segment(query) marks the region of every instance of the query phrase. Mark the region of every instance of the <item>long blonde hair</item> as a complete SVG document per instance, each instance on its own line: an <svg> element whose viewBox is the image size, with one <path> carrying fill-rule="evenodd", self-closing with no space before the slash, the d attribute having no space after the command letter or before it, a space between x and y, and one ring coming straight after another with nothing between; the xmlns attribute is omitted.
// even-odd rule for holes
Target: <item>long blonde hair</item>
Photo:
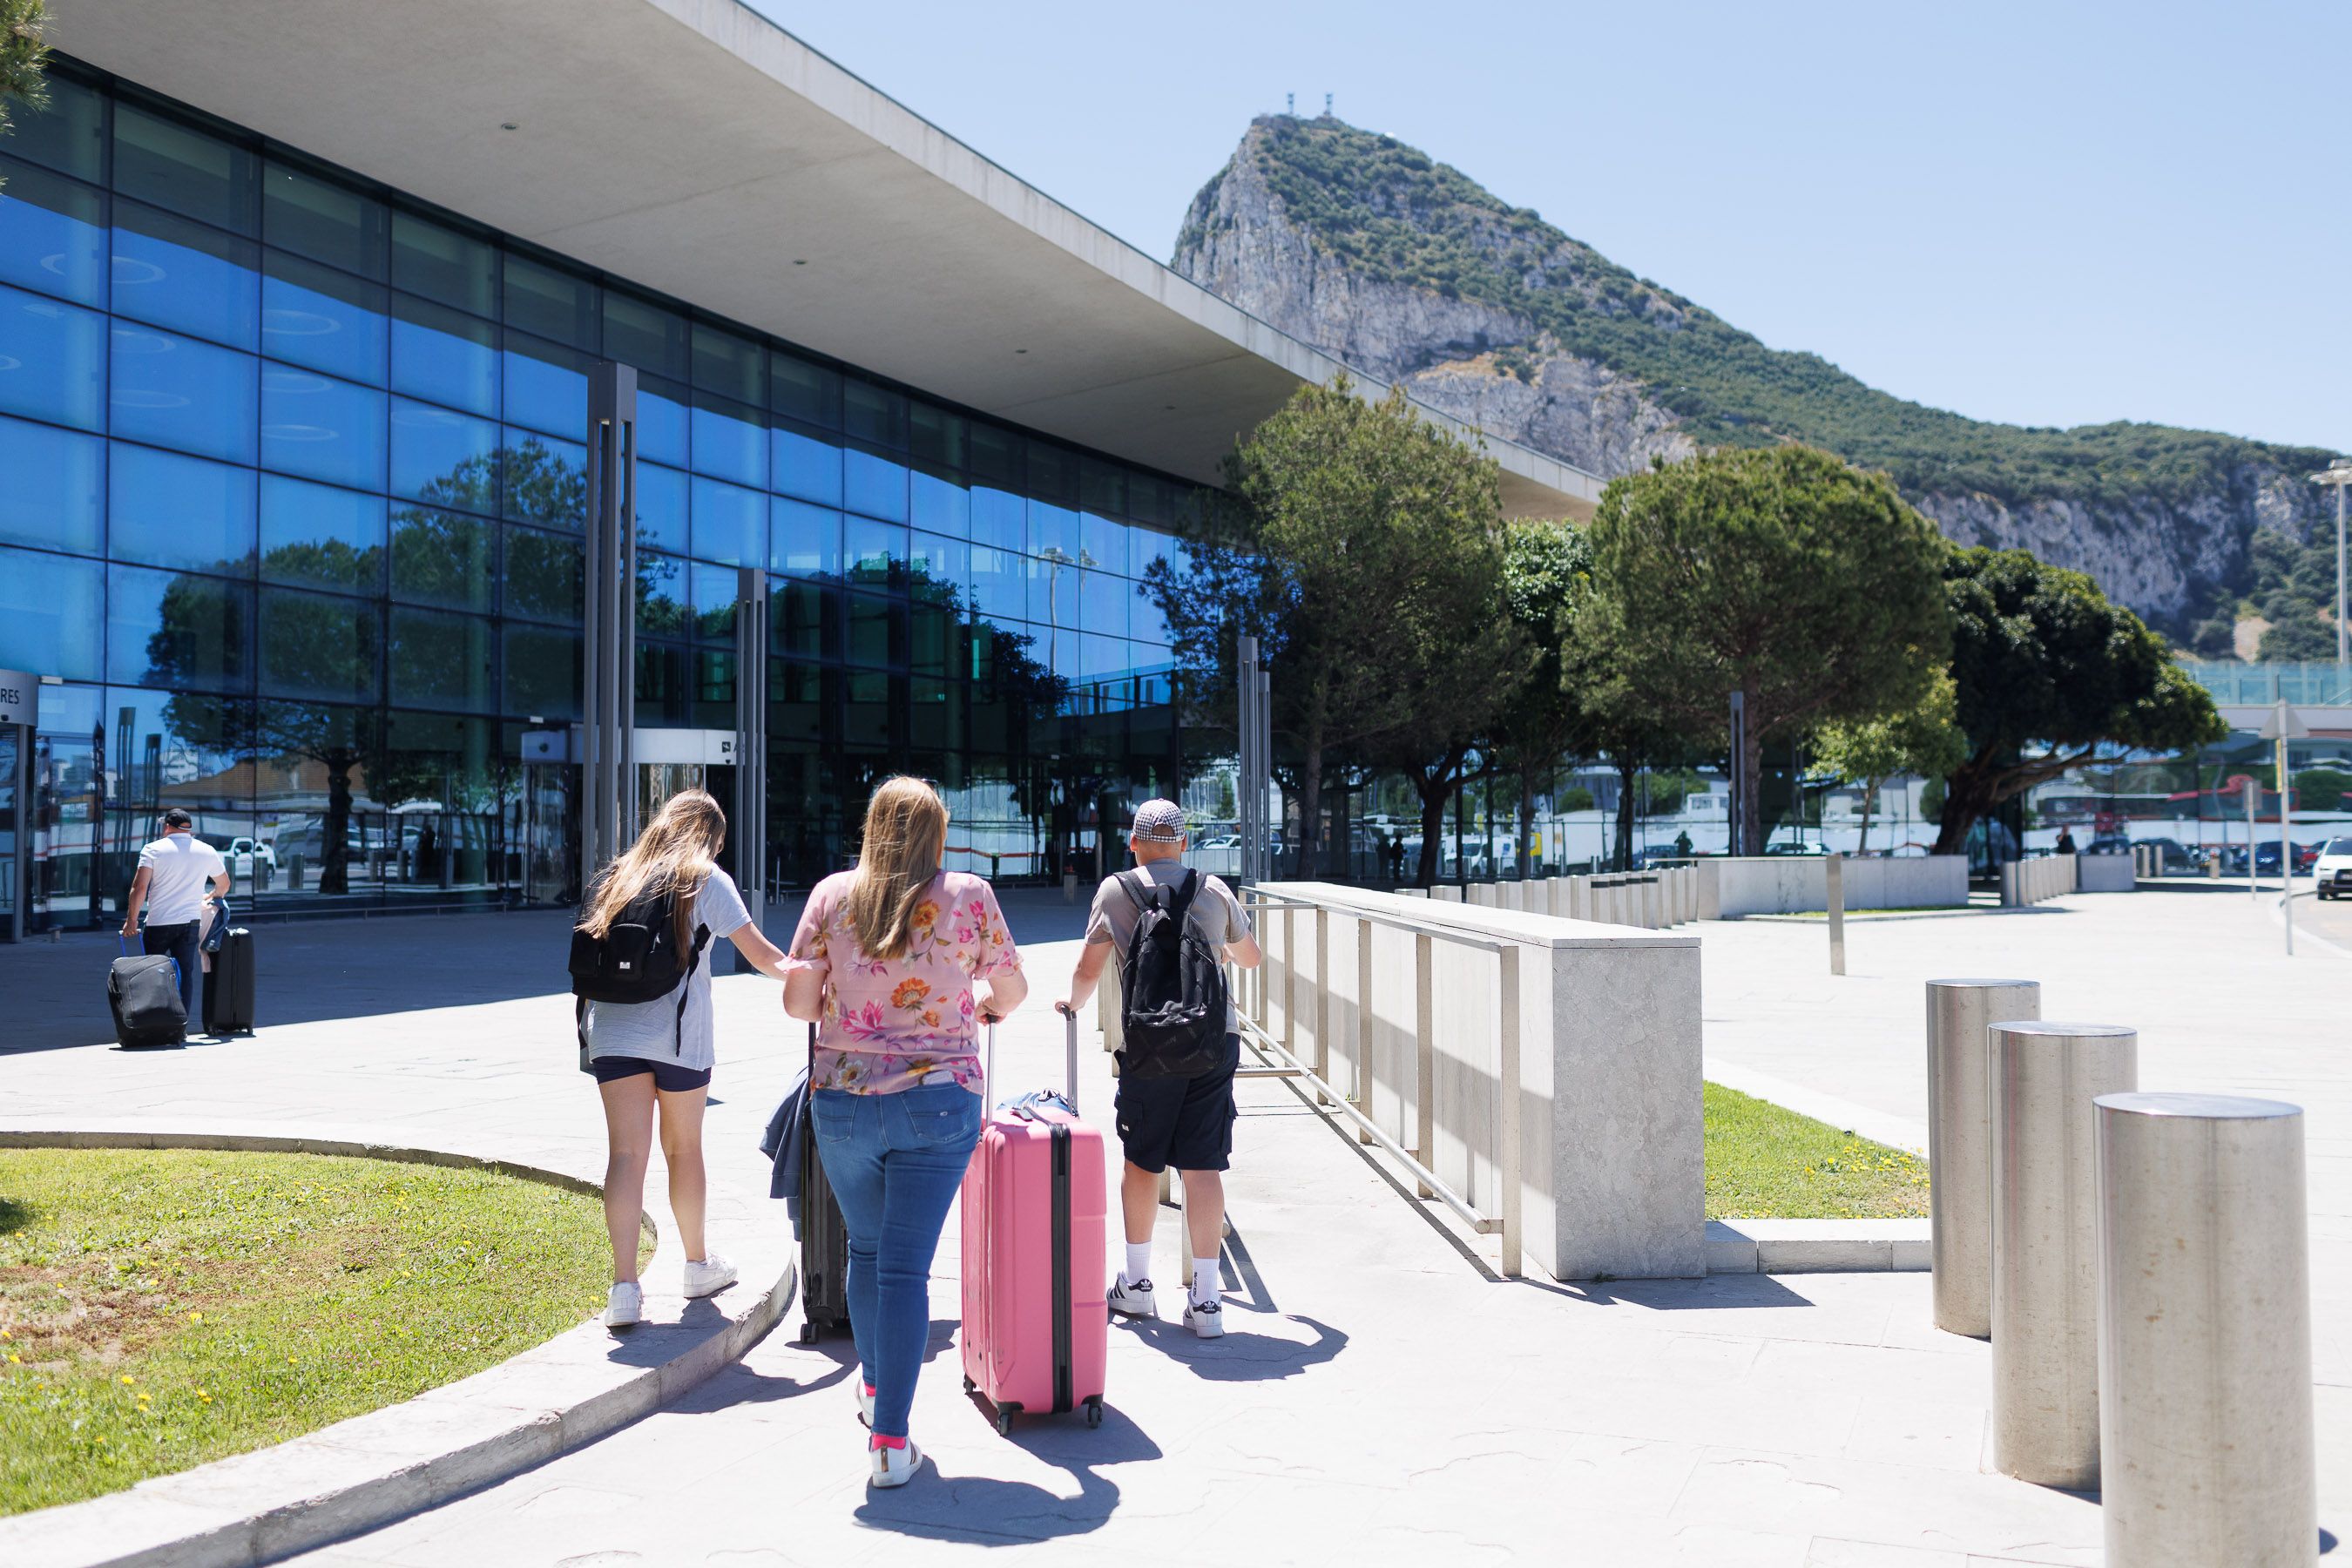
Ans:
<svg viewBox="0 0 2352 1568"><path fill-rule="evenodd" d="M609 865L592 888L575 928L601 940L629 904L648 893L666 892L673 899L677 947L681 956L692 948L695 895L715 868L715 858L725 840L726 822L722 810L710 794L690 787L672 795L646 826L634 845Z"/></svg>
<svg viewBox="0 0 2352 1568"><path fill-rule="evenodd" d="M845 902L847 918L861 951L873 959L893 961L905 957L913 931L913 915L923 893L940 870L948 817L947 808L934 790L921 780L903 775L887 779L875 790L866 811L859 863Z"/></svg>

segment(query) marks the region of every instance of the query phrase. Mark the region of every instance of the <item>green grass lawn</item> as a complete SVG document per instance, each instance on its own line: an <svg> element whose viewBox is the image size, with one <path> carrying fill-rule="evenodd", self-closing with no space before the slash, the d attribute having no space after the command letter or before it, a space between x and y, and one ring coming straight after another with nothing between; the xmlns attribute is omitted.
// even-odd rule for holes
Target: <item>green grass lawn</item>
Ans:
<svg viewBox="0 0 2352 1568"><path fill-rule="evenodd" d="M1710 1082L1704 1085L1706 1215L1710 1218L1886 1217L1927 1215L1929 1179L1925 1158L1857 1137L1853 1133Z"/></svg>
<svg viewBox="0 0 2352 1568"><path fill-rule="evenodd" d="M472 1373L571 1328L602 1304L610 1258L598 1200L509 1175L356 1158L221 1151L0 1150L0 1515L63 1503L291 1437Z"/></svg>

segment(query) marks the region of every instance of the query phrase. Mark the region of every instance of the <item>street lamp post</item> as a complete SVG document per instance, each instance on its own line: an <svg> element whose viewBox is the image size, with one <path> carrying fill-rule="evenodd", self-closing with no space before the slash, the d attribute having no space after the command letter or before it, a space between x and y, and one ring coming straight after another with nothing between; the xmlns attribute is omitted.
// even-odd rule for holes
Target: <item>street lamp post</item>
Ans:
<svg viewBox="0 0 2352 1568"><path fill-rule="evenodd" d="M2339 683L2352 675L2352 622L2347 622L2347 489L2352 486L2352 458L2339 458L2333 460L2328 469L2309 476L2313 482L2334 489L2336 500L2336 619Z"/></svg>

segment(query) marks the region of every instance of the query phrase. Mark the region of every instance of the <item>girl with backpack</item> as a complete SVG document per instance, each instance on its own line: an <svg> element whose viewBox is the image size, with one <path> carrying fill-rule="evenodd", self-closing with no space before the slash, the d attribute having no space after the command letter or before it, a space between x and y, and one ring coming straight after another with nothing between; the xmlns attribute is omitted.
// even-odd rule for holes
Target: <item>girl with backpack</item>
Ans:
<svg viewBox="0 0 2352 1568"><path fill-rule="evenodd" d="M572 963L583 1068L597 1079L608 1131L608 1163L603 1199L613 1248L613 1279L604 1321L614 1329L636 1323L644 1314L637 1264L645 1178L657 1109L673 1215L686 1253L683 1294L688 1300L713 1295L736 1280L735 1266L706 1247L702 1121L716 1052L707 945L729 938L751 966L781 980L787 975L787 958L751 923L737 885L714 861L725 839L726 821L718 802L701 789L686 789L667 799L631 848L609 865L589 889L574 931Z"/></svg>
<svg viewBox="0 0 2352 1568"><path fill-rule="evenodd" d="M848 1236L846 1300L862 1373L857 1398L869 1429L869 1485L901 1486L921 1467L921 1451L907 1439L912 1397L929 1331L929 1269L940 1235L982 1128L979 1026L1007 1016L1028 992L1017 952L989 883L974 875L940 869L949 814L937 794L919 779L894 776L877 788L866 813L857 869L828 877L812 891L793 939L783 998L789 1015L820 1024L811 1078L811 1130Z"/></svg>

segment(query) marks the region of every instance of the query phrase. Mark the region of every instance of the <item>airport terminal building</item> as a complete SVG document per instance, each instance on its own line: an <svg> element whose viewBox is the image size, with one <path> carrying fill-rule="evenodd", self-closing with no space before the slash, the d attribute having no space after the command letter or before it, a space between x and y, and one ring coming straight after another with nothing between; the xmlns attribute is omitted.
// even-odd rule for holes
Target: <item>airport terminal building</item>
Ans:
<svg viewBox="0 0 2352 1568"><path fill-rule="evenodd" d="M1187 734L1165 626L1138 584L1234 443L1298 385L1342 367L1198 289L996 167L731 0L58 0L50 104L0 144L0 938L115 922L135 852L163 807L190 808L262 911L565 901L576 894L589 823L698 781L730 803L752 887L799 888L844 864L866 789L895 771L935 779L955 813L953 863L1014 879L1078 868L1134 800L1175 791L1215 738ZM1598 482L1528 450L1490 441L1517 515L1588 514Z"/></svg>

